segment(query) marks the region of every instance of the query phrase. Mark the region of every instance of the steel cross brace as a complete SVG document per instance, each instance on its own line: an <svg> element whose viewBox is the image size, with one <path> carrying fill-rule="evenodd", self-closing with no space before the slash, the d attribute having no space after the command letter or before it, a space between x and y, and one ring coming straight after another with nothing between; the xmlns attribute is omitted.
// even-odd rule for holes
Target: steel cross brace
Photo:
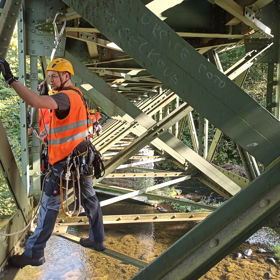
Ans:
<svg viewBox="0 0 280 280"><path fill-rule="evenodd" d="M119 121L118 126L114 122L110 129L106 129L100 136L96 138L93 142L100 151L102 153L108 150L116 143L130 133L131 133L136 124L134 123L129 124L123 121L123 122ZM158 112L160 109L170 103L177 96L173 93L169 93L168 95L162 97L161 95L155 98L151 102L149 99L144 103L138 107L149 116L151 116Z"/></svg>
<svg viewBox="0 0 280 280"><path fill-rule="evenodd" d="M240 244L266 222L270 216L279 212L280 204L280 173L279 175L280 162L272 168L264 173L244 189L225 203L211 215L185 235L146 268L133 278L134 280L143 279L165 280L170 279L177 280L181 279L190 280L197 279L210 269L210 268Z"/></svg>
<svg viewBox="0 0 280 280"><path fill-rule="evenodd" d="M165 23L159 19L138 0L129 0L125 1L117 0L87 0L80 2L73 0L62 0L71 7L87 21L98 29L108 38L117 44L128 54L133 57L136 61L180 96L185 101L203 115L212 123L266 166L280 155L280 123L269 113L241 89L219 71L203 57L196 52L186 41L181 38Z"/></svg>
<svg viewBox="0 0 280 280"><path fill-rule="evenodd" d="M87 81L95 87L86 92L88 99L92 98L96 104L104 109L104 112L110 116L118 115L129 122L135 121L138 127L134 129L133 133L138 136L142 136L147 130L155 124L155 121L144 113L125 98L117 93L99 77L96 74L92 73L74 56L70 52L66 51L66 58L70 60L75 66L76 72L82 74L83 80L76 75L72 78L79 85L83 84ZM216 191L227 198L237 193L241 188L233 182L203 158L198 155L179 140L168 132L164 132L158 139L153 140L152 145L165 151L183 165L188 161L198 168L215 182L211 187ZM115 165L115 168L123 162L118 162L120 163ZM110 161L114 159L111 157ZM112 167L111 172L114 170Z"/></svg>
<svg viewBox="0 0 280 280"><path fill-rule="evenodd" d="M186 104L183 104L158 123L157 123L150 128L145 131L145 129L141 131L141 136L132 142L128 147L124 149L115 156L111 158L109 162L105 167L105 177L113 171L120 165L130 158L133 155L146 145L150 143L154 139L164 132L167 129L175 123L184 117L188 112L192 110L190 106Z"/></svg>
<svg viewBox="0 0 280 280"><path fill-rule="evenodd" d="M0 23L0 39L1 37L0 46L0 57L4 58L6 55L9 45L14 29L20 9L21 5L23 1L21 0L9 0L11 1L6 1L6 2L2 11L1 10Z"/></svg>

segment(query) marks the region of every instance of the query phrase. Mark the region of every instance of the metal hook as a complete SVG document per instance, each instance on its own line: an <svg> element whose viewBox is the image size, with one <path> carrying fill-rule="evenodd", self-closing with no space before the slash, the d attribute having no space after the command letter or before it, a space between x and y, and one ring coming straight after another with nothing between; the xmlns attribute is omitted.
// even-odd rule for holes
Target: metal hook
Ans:
<svg viewBox="0 0 280 280"><path fill-rule="evenodd" d="M59 15L63 15L63 13L59 12L57 12L54 18L53 22L55 37L54 43L54 47L52 51L50 59L53 60L56 50L61 40L61 38L64 32L66 25L66 19L63 23L63 25L59 33L56 22L57 18Z"/></svg>

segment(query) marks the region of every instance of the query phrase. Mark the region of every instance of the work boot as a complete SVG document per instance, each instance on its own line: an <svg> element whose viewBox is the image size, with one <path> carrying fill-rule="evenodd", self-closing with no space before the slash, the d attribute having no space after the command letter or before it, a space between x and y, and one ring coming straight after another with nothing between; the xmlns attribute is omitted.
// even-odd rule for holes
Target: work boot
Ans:
<svg viewBox="0 0 280 280"><path fill-rule="evenodd" d="M37 258L32 258L28 257L23 254L21 255L15 255L10 258L9 262L12 266L16 267L21 268L27 265L36 266L38 266L42 265L45 261L45 257Z"/></svg>
<svg viewBox="0 0 280 280"><path fill-rule="evenodd" d="M80 244L85 247L89 247L92 248L97 251L102 251L106 249L105 243L103 242L98 243L93 241L88 238L81 238L80 240Z"/></svg>

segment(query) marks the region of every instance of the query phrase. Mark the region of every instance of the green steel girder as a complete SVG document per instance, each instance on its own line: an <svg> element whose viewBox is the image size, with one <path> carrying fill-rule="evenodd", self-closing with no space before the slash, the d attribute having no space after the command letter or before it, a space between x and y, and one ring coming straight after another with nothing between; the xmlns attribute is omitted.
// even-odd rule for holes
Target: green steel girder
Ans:
<svg viewBox="0 0 280 280"><path fill-rule="evenodd" d="M195 152L171 134L169 132L165 132L157 137L159 138L152 141L152 145L159 149L162 149L182 164L184 165L187 162L189 162L215 183L208 186L224 197L229 198L239 192L242 189L236 183L231 180L202 157ZM133 132L137 135L138 133L137 131Z"/></svg>
<svg viewBox="0 0 280 280"><path fill-rule="evenodd" d="M202 203L196 202L189 200L179 199L173 198L169 196L157 195L157 194L146 193L140 195L146 197L150 200L167 201L175 203L176 203L180 205L184 205L184 206L188 205L192 207L192 209L207 209L212 211L216 209L217 209L217 207L208 205ZM111 195L117 195L126 194L135 190L133 190L116 186L109 185L98 183L95 186L96 189L106 193L106 192L110 194Z"/></svg>
<svg viewBox="0 0 280 280"><path fill-rule="evenodd" d="M280 207L280 176L279 174L280 162L272 168L264 173L244 189L225 203L212 214L180 239L159 257L133 278L134 280L147 279L162 280L170 279L177 280L181 279L190 280L197 279L210 269L210 268L240 244L266 222L268 218L278 212Z"/></svg>
<svg viewBox="0 0 280 280"><path fill-rule="evenodd" d="M150 142L161 134L165 132L168 128L181 119L186 115L186 113L192 110L190 106L184 103L158 123L152 126L148 129L146 131L142 129L142 132L137 139L132 142L128 147L124 149L111 159L105 166L105 173L104 177L112 172L120 165L129 159L133 155L146 145L150 143Z"/></svg>
<svg viewBox="0 0 280 280"><path fill-rule="evenodd" d="M6 1L3 10L1 11L0 18L0 39L1 37L0 44L0 57L6 57L7 52L13 33L14 29L20 9L21 5L23 1L21 0L8 0L10 1Z"/></svg>
<svg viewBox="0 0 280 280"><path fill-rule="evenodd" d="M88 70L85 66L81 64L80 60L70 52L66 50L65 54L65 58L70 60L75 67L75 71L81 76L75 75L73 77L73 81L79 86L90 83L91 87L88 91L87 98L94 101L97 106L101 107L104 112L109 116L114 117L121 118L129 123L131 123L135 121L144 127L149 128L154 124L154 120L145 114L139 109L135 106L126 98L122 95L117 92L104 82L104 80L95 74ZM82 91L85 92L82 86Z"/></svg>
<svg viewBox="0 0 280 280"><path fill-rule="evenodd" d="M94 99L97 105L103 108L106 113L110 116L116 114L123 117L126 121L133 122L135 118L135 124L140 124L134 129L133 133L138 136L143 135L149 128L155 124L155 121L144 113L131 103L124 97L117 93L99 77L96 74L92 73L73 55L70 52L66 51L66 58L70 60L75 66L76 72L80 74L83 78L78 77L77 75L73 76L73 81L77 82L77 86L84 84L87 80L94 87L87 92L83 91L87 95L89 99ZM217 183L211 186L214 190L227 198L237 193L240 189L240 187L230 180L222 173L214 167L203 158L199 156L175 137L168 132L164 132L159 138L152 141L152 145L165 151L183 165L188 161L190 162Z"/></svg>
<svg viewBox="0 0 280 280"><path fill-rule="evenodd" d="M111 129L104 132L99 136L93 142L99 150L102 153L106 151L110 148L116 143L130 133L131 133L136 123L132 123L130 126L128 123L119 121L119 127L116 127L114 123ZM157 112L164 106L170 103L176 96L173 92L163 96L160 94L152 99L152 103L148 98L139 108L145 113L149 116L153 115ZM106 134L106 139L105 137Z"/></svg>
<svg viewBox="0 0 280 280"><path fill-rule="evenodd" d="M97 28L108 38L117 44L147 70L164 83L192 106L218 128L220 129L234 141L240 145L263 164L267 165L280 155L280 123L275 118L237 86L221 73L215 67L199 54L184 40L177 35L172 29L159 19L138 0L129 0L125 1L117 0L87 0L80 2L73 0L62 0L80 14L84 19Z"/></svg>
<svg viewBox="0 0 280 280"><path fill-rule="evenodd" d="M26 34L26 47L28 55L41 56L45 56L50 57L51 53L54 46L54 42L55 36L53 31L49 31L53 29L52 22L57 12L65 12L65 5L59 1L53 0L45 0L41 1L31 0L27 0L25 6L26 14L25 12ZM63 56L65 47L66 37L64 33L56 52L56 56ZM45 30L39 26L42 22L46 24L46 19L51 28ZM61 26L58 26L59 31Z"/></svg>
<svg viewBox="0 0 280 280"><path fill-rule="evenodd" d="M27 121L27 104L22 100L20 100L20 135L21 147L22 179L28 196L30 193L30 172L29 158L28 143L27 126L28 128ZM24 14L24 9L22 6L18 19L18 55L19 71L18 69L19 77L19 81L23 84L25 84L26 80L26 46Z"/></svg>
<svg viewBox="0 0 280 280"><path fill-rule="evenodd" d="M0 120L0 172L2 172L5 177L10 190L13 196L18 209L16 213L8 220L6 224L1 224L0 227L0 269L4 266L7 260L7 256L13 252L15 246L25 233L19 233L8 238L1 236L1 233L8 234L19 231L25 227L30 218L31 212L31 205L26 193L25 188L22 182L19 171L6 135L4 127L3 128L2 123Z"/></svg>
<svg viewBox="0 0 280 280"><path fill-rule="evenodd" d="M9 187L13 195L18 208L22 212L22 216L25 221L30 209L30 205L27 199L27 195L24 186L14 157L4 128L0 119L0 164L3 170L3 173L7 181Z"/></svg>

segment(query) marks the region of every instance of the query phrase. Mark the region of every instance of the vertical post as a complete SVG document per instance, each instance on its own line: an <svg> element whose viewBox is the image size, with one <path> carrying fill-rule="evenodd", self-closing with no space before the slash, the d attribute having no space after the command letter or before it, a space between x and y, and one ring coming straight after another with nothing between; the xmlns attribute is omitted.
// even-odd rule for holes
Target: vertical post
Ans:
<svg viewBox="0 0 280 280"><path fill-rule="evenodd" d="M250 156L241 146L237 145L238 150L242 161L248 178L251 182L252 181L256 178L256 174L253 166L250 159Z"/></svg>
<svg viewBox="0 0 280 280"><path fill-rule="evenodd" d="M204 119L204 139L203 137L204 141L203 139L204 145L203 156L206 160L207 157L208 151L208 137L209 125L209 121L206 119Z"/></svg>
<svg viewBox="0 0 280 280"><path fill-rule="evenodd" d="M27 105L22 99L20 102L20 124L21 146L21 151L22 173L22 178L24 186L25 186L26 192L29 196L30 192L29 171L29 160L28 147L27 124ZM25 27L23 17L24 19L24 5L22 5L19 15L18 20L18 49L19 71L19 81L24 84L26 79L26 64L25 31Z"/></svg>
<svg viewBox="0 0 280 280"><path fill-rule="evenodd" d="M195 152L198 152L199 148L199 143L196 131L196 129L193 118L192 112L190 112L187 117L188 124L191 137L192 141L193 148Z"/></svg>
<svg viewBox="0 0 280 280"><path fill-rule="evenodd" d="M32 154L33 166L32 179L33 191L33 195L36 200L38 200L40 196L41 187L40 180L40 142L38 138L33 134L32 141ZM37 91L38 83L38 65L37 56L30 55L30 80L31 90L35 92ZM38 112L36 109L34 116L34 129L39 132L38 117Z"/></svg>
<svg viewBox="0 0 280 280"><path fill-rule="evenodd" d="M279 121L280 117L280 63L278 60L277 67L277 73L276 82L277 80L276 88L275 105L275 116Z"/></svg>
<svg viewBox="0 0 280 280"><path fill-rule="evenodd" d="M267 84L267 88L266 103L266 107L268 111L272 113L273 93L274 74L274 64L275 63L271 62L269 63L268 64Z"/></svg>
<svg viewBox="0 0 280 280"><path fill-rule="evenodd" d="M202 156L203 156L203 150L204 144L203 146L204 130L204 118L200 113L199 116L199 123L198 138L198 142L199 144L198 149L199 147L198 152L198 154Z"/></svg>
<svg viewBox="0 0 280 280"><path fill-rule="evenodd" d="M176 122L175 127L175 136L178 137L179 131L179 122ZM179 98L177 95L176 99L175 103L176 101L176 108L178 108L180 104L179 103Z"/></svg>

